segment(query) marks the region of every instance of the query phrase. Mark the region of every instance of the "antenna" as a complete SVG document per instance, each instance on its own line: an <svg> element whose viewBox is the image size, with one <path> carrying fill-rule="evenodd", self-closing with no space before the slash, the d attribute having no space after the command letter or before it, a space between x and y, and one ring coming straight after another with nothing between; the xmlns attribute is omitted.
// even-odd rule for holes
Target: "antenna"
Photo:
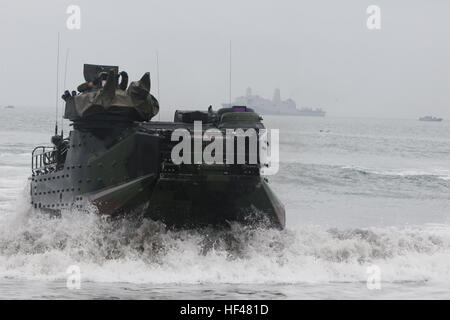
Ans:
<svg viewBox="0 0 450 320"><path fill-rule="evenodd" d="M63 90L66 90L67 70L69 55L70 51L69 47L66 51L65 63L64 76L63 86ZM62 111L61 118L61 135L63 138L63 124L64 114Z"/></svg>
<svg viewBox="0 0 450 320"><path fill-rule="evenodd" d="M159 72L159 54L157 49L156 51L156 58L157 76L157 91L158 101L160 101L160 89ZM158 113L158 120L160 120L161 114L160 110Z"/></svg>
<svg viewBox="0 0 450 320"><path fill-rule="evenodd" d="M63 86L64 84L64 90L68 89L66 88L67 72L68 61L70 49L68 48L66 52L65 62L64 77L64 81Z"/></svg>
<svg viewBox="0 0 450 320"><path fill-rule="evenodd" d="M231 41L230 39L229 46L229 105L231 108L232 86L232 50Z"/></svg>
<svg viewBox="0 0 450 320"><path fill-rule="evenodd" d="M59 92L59 66L60 46L60 34L58 31L57 46L57 52L56 71L56 96L55 107L56 111L55 124L55 135L57 135L58 127L58 112Z"/></svg>

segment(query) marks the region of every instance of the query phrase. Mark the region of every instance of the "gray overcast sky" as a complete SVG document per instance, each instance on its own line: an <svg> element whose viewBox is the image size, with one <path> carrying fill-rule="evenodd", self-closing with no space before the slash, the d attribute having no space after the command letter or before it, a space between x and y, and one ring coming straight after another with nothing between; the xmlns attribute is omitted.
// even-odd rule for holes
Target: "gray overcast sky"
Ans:
<svg viewBox="0 0 450 320"><path fill-rule="evenodd" d="M146 71L151 71L154 86L152 90L156 92L155 51L159 50L161 107L166 109L179 107L190 108L205 108L210 104L217 106L228 100L228 41L232 41L233 96L242 95L250 85L255 93L272 98L274 88L279 87L283 98L293 98L299 106L320 106L335 116L414 117L430 114L450 118L450 1L446 0L315 0L303 1L263 0L253 1L237 0L143 1L69 0L10 1L0 0L1 41L0 60L0 104L55 106L55 69L57 32L61 31L61 69L63 70L66 49L70 48L67 86L72 89L82 82L82 63L116 64L128 72L133 81ZM66 9L71 3L81 7L81 30L70 31L66 27ZM371 3L381 7L381 30L371 31L366 28L367 8Z"/></svg>

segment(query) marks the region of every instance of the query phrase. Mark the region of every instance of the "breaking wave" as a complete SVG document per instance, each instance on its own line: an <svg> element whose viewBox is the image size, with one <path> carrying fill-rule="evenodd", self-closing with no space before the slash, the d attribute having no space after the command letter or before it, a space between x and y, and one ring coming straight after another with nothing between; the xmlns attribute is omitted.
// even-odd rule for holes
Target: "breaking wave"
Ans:
<svg viewBox="0 0 450 320"><path fill-rule="evenodd" d="M175 231L166 229L163 224L139 217L112 221L104 219L94 213L66 212L59 218L53 218L31 211L25 203L13 214L5 214L0 217L0 277L54 280L66 278L66 269L74 264L81 267L83 281L145 283L180 283L185 284L208 283L288 283L354 282L367 281L366 268L374 263L381 268L383 281L393 282L402 281L450 281L450 225L438 224L413 227L393 227L358 229L330 229L319 226L305 226L292 230L278 230L232 224L229 229L218 231L207 229Z"/></svg>

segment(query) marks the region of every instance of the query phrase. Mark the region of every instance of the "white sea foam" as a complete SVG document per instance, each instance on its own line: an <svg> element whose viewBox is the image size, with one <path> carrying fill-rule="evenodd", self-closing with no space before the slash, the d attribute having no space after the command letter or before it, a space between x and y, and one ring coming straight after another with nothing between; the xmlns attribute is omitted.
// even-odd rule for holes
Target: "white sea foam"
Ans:
<svg viewBox="0 0 450 320"><path fill-rule="evenodd" d="M161 224L146 220L105 221L94 213L65 212L61 218L53 219L30 211L25 203L16 213L2 216L0 223L0 277L48 280L65 279L67 267L71 265L81 266L83 280L105 282L157 283L288 283L361 282L367 279L366 267L376 263L381 269L383 282L412 281L450 281L450 226L443 224L398 228L394 227L363 229L328 229L318 226L306 226L293 230L269 230L233 225L230 230L218 232L206 229L198 230L168 231Z"/></svg>
<svg viewBox="0 0 450 320"><path fill-rule="evenodd" d="M442 168L443 169L435 168L426 170L424 169L393 169L379 170L358 166L342 166L342 169L354 170L362 172L365 172L378 175L387 176L398 176L402 177L415 176L433 176L445 180L450 180L450 170Z"/></svg>

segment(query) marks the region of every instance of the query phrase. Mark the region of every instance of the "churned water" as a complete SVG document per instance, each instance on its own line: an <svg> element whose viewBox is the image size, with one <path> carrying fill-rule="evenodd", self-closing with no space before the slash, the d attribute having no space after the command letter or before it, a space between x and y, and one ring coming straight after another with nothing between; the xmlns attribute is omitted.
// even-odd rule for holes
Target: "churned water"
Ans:
<svg viewBox="0 0 450 320"><path fill-rule="evenodd" d="M101 220L95 213L64 212L60 219L52 219L31 210L27 178L30 174L30 153L34 146L48 143L53 130L54 117L50 110L17 107L0 111L0 298L46 298L219 299L284 299L311 298L315 299L358 298L376 299L408 298L449 299L450 295L450 122L428 123L415 120L398 120L338 118L264 117L267 127L280 129L280 146L281 162L279 174L269 178L272 188L286 206L287 228L282 231L232 225L230 230L216 232L208 229L176 231L167 230L161 223L141 219L114 221ZM67 268L72 265L80 266L81 274L81 290L70 290L66 288ZM374 265L378 268L381 288L369 290L367 280Z"/></svg>

